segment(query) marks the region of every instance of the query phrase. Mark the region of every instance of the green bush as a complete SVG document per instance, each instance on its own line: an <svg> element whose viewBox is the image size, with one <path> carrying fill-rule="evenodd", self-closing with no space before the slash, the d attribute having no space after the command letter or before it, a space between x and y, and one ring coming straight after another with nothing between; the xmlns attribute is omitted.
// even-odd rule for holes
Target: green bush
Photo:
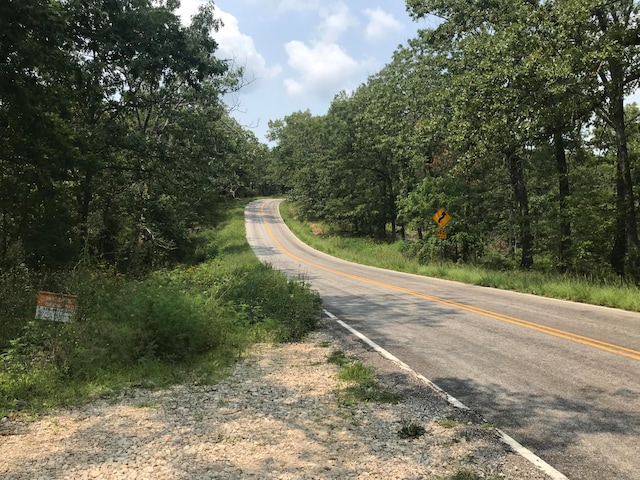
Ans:
<svg viewBox="0 0 640 480"><path fill-rule="evenodd" d="M56 275L34 274L28 270L14 278L0 276L0 292L4 317L3 343L0 347L0 417L10 411L23 410L37 411L114 392L131 385L165 385L178 382L209 382L220 378L231 363L237 359L252 341L272 340L281 341L298 340L316 326L320 297L303 282L289 280L282 274L260 263L246 243L242 205L229 212L221 224L198 232L199 240L192 245L208 251L216 257L198 265L192 264L154 271L143 278L131 278L87 260L74 271ZM78 294L79 307L73 322L65 323L33 320L37 291L43 289Z"/></svg>
<svg viewBox="0 0 640 480"><path fill-rule="evenodd" d="M320 307L320 299L316 292L311 291L305 283L288 279L281 273L276 271L265 265L259 264L244 275L234 275L225 296L232 304L238 306L245 315L249 324L254 325L267 321L273 327L272 336L275 341L297 341L316 326L318 318L317 314Z"/></svg>

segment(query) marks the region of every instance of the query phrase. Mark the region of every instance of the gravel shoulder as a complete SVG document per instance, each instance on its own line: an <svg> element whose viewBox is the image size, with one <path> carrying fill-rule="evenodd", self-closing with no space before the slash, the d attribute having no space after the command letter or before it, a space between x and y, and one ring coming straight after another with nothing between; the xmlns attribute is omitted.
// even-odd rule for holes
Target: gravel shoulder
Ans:
<svg viewBox="0 0 640 480"><path fill-rule="evenodd" d="M184 385L157 391L132 389L115 398L102 400L76 408L58 411L29 422L4 418L0 423L0 477L6 480L39 479L156 479L467 479L543 480L549 478L519 455L513 453L500 441L498 433L471 412L456 409L439 393L373 351L329 320L323 320L320 328L298 344L257 345L235 367L231 376L215 386ZM328 355L337 350L375 367L382 388L402 396L397 404L371 403L343 404L340 392L346 385L337 378L338 367L327 362ZM420 425L427 433L417 438L404 438L397 432L406 424Z"/></svg>

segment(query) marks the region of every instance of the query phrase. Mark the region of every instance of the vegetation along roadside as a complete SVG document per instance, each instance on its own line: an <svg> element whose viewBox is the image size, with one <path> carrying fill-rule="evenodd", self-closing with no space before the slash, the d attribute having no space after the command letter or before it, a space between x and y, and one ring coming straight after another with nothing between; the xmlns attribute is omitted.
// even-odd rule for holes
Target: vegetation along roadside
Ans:
<svg viewBox="0 0 640 480"><path fill-rule="evenodd" d="M285 222L297 237L312 247L329 254L346 260L387 269L440 278L466 283L515 291L549 297L635 311L640 311L640 290L637 286L615 278L601 279L569 274L561 274L549 271L524 271L514 268L498 270L476 265L440 261L436 254L427 260L415 253L415 246L423 243L404 240L390 242L367 238L342 235L335 227L330 224L304 222L298 217L295 203L283 202L279 209Z"/></svg>
<svg viewBox="0 0 640 480"><path fill-rule="evenodd" d="M117 273L108 268L81 266L55 278L29 277L1 278L0 286L3 306L13 305L12 312L5 311L2 320L0 371L0 417L20 413L32 414L58 406L72 404L115 393L131 386L154 388L179 383L200 383L215 382L227 373L227 369L252 342L297 340L315 327L320 299L306 284L286 279L284 275L260 263L246 243L243 214L244 202L237 202L213 223L193 233L191 260L171 268L159 269L139 279ZM35 290L40 285L77 293L80 305L72 323L59 323L33 319L35 308ZM7 336L7 332L18 332L13 336Z"/></svg>

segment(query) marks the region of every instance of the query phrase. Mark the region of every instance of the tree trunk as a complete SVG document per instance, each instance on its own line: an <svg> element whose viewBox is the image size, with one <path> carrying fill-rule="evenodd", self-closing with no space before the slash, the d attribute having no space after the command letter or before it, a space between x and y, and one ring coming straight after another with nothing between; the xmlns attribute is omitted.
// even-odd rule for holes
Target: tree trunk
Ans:
<svg viewBox="0 0 640 480"><path fill-rule="evenodd" d="M116 265L116 246L117 224L113 217L111 209L112 205L111 199L107 199L106 203L103 210L102 219L102 228L98 242L100 255L106 262L112 265Z"/></svg>
<svg viewBox="0 0 640 480"><path fill-rule="evenodd" d="M623 99L623 95L621 94L612 99L612 112L610 120L616 134L617 154L617 204L616 235L614 243L614 248L620 249L621 244L625 244L623 258L626 258L622 272L619 266L612 263L612 267L620 274L629 273L635 281L640 278L638 270L638 233L635 204L635 199L633 191L633 182L628 151ZM622 252L612 252L612 259L619 262Z"/></svg>
<svg viewBox="0 0 640 480"><path fill-rule="evenodd" d="M531 229L531 223L528 199L528 194L525 183L523 161L522 156L515 152L511 152L508 156L508 160L511 186L518 206L520 234L520 240L522 252L521 255L520 268L527 270L533 266L533 235Z"/></svg>
<svg viewBox="0 0 640 480"><path fill-rule="evenodd" d="M391 224L391 229L392 235L391 240L394 242L396 239L397 219L396 198L394 191L393 179L389 173L386 176L387 204L387 211L388 219Z"/></svg>
<svg viewBox="0 0 640 480"><path fill-rule="evenodd" d="M565 273L568 267L571 248L571 225L567 210L567 201L570 195L570 186L564 140L560 131L556 130L554 134L555 153L558 177L559 185L559 226L560 230L559 253L559 261L558 268L561 273Z"/></svg>
<svg viewBox="0 0 640 480"><path fill-rule="evenodd" d="M79 203L80 229L80 238L83 248L86 247L88 240L88 219L90 211L90 205L93 196L92 183L93 174L91 172L87 172L82 182Z"/></svg>
<svg viewBox="0 0 640 480"><path fill-rule="evenodd" d="M625 270L625 260L627 252L626 227L624 215L620 213L624 211L624 185L620 168L620 164L617 165L616 186L616 199L617 210L615 224L615 232L614 241L610 255L610 263L612 268L616 274L623 277Z"/></svg>

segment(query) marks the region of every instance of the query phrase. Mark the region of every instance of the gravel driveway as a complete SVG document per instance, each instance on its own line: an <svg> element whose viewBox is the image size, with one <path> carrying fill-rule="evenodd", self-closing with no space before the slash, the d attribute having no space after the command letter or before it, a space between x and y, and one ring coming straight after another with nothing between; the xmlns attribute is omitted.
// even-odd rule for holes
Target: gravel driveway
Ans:
<svg viewBox="0 0 640 480"><path fill-rule="evenodd" d="M213 386L185 385L158 391L132 389L118 397L46 415L30 423L3 418L0 424L0 475L4 480L67 479L125 479L129 480L198 479L445 479L457 480L492 479L542 480L548 478L525 459L509 451L495 430L467 411L455 409L442 396L330 323L325 323L300 344L256 345L225 381ZM346 385L337 378L338 367L326 361L328 356L337 350L375 367L381 386L403 398L396 404L367 403L345 404L340 393ZM418 438L404 438L398 431L407 425L424 427L426 433Z"/></svg>

